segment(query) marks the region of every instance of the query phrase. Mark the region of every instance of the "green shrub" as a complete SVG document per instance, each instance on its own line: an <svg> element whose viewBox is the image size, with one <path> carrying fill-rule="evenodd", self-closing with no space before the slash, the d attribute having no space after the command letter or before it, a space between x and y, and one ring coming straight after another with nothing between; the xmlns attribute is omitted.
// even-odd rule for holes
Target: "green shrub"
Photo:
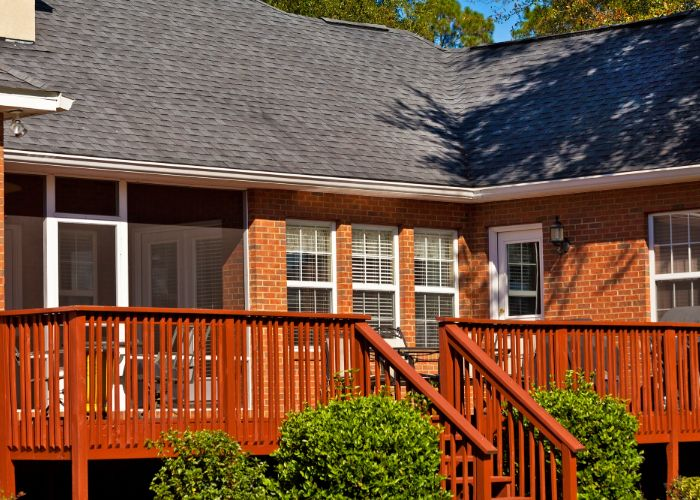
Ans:
<svg viewBox="0 0 700 500"><path fill-rule="evenodd" d="M678 477L671 486L668 491L668 497L672 500L696 500L700 499L700 477Z"/></svg>
<svg viewBox="0 0 700 500"><path fill-rule="evenodd" d="M642 499L639 483L641 476L639 468L643 460L642 454L638 449L635 437L638 426L637 418L627 412L625 402L610 396L601 397L594 391L592 383L586 380L582 373L575 377L572 371L566 374L564 389L536 389L533 393L534 399L578 439L587 449L577 455L578 498L582 500L603 499Z"/></svg>
<svg viewBox="0 0 700 500"><path fill-rule="evenodd" d="M159 456L163 457L163 464L152 480L150 490L155 493L155 499L205 500L210 499L252 499L265 498L267 494L264 465L246 456L241 450L239 444L223 431L186 431L181 434L176 431L171 431L162 434L158 441L146 443L148 447L157 449ZM169 455L170 449L175 454Z"/></svg>
<svg viewBox="0 0 700 500"><path fill-rule="evenodd" d="M438 472L440 460L439 431L431 422L429 416L421 411L419 405L411 401L396 401L386 395L363 397L347 397L331 401L327 406L306 409L299 413L290 415L281 428L280 447L273 455L276 460L281 495L290 498L448 498L449 494L441 490Z"/></svg>

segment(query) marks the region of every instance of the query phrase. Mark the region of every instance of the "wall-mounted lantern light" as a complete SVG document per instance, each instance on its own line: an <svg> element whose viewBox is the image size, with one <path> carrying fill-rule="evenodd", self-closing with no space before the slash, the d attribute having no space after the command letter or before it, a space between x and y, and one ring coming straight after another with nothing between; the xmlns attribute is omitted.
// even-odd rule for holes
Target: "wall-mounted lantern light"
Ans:
<svg viewBox="0 0 700 500"><path fill-rule="evenodd" d="M551 243L557 247L557 253L562 254L567 253L571 245L569 239L564 236L564 227L560 221L558 216L556 216L554 224L550 228L550 239Z"/></svg>
<svg viewBox="0 0 700 500"><path fill-rule="evenodd" d="M10 125L10 130L15 137L19 138L24 136L27 132L27 128L22 122L19 117L19 112L14 112L10 115L13 116Z"/></svg>

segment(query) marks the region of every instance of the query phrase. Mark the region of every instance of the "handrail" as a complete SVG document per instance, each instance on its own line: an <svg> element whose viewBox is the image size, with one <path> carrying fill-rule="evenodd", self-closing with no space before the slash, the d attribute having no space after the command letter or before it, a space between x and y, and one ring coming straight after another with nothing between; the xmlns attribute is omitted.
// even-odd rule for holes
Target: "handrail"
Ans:
<svg viewBox="0 0 700 500"><path fill-rule="evenodd" d="M560 447L565 447L573 453L578 453L586 448L557 421L548 413L522 388L487 355L479 345L465 335L463 331L454 325L446 325L446 331L453 347L457 349L460 354L478 367L488 380L501 392L506 395L516 409L525 415L538 429L549 440Z"/></svg>
<svg viewBox="0 0 700 500"><path fill-rule="evenodd" d="M79 314L92 313L111 313L154 314L164 315L170 313L181 316L234 316L244 318L256 317L268 319L277 318L293 318L307 320L311 319L328 320L345 320L368 321L371 316L362 314L346 314L314 313L278 311L258 311L219 309L177 308L102 306L63 306L51 308L42 308L11 310L0 311L0 317L5 317L35 315L45 315L65 313L75 313Z"/></svg>
<svg viewBox="0 0 700 500"><path fill-rule="evenodd" d="M427 398L435 408L445 415L456 428L466 437L484 454L493 455L497 453L497 449L470 423L432 386L426 381L375 331L366 323L358 323L355 328L356 335L358 334L370 344L375 351L388 361L390 365Z"/></svg>
<svg viewBox="0 0 700 500"><path fill-rule="evenodd" d="M438 323L468 324L491 325L497 326L510 325L520 326L528 328L545 327L583 327L587 328L596 327L627 328L648 328L652 326L657 329L697 329L700 325L689 323L661 322L621 321L601 320L577 320L555 319L539 320L491 319L464 317L437 317Z"/></svg>

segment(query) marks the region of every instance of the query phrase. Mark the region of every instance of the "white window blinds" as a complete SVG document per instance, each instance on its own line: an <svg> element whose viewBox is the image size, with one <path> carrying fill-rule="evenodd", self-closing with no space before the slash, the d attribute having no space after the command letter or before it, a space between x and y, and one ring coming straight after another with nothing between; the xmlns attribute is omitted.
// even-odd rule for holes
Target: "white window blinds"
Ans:
<svg viewBox="0 0 700 500"><path fill-rule="evenodd" d="M416 331L416 347L438 347L438 324L435 317L442 316L455 316L456 286L455 274L456 266L454 246L455 242L455 235L451 233L424 231L416 231L414 235L415 303Z"/></svg>
<svg viewBox="0 0 700 500"><path fill-rule="evenodd" d="M322 225L313 225L288 223L286 233L287 288L288 310L292 312L332 312L332 292L333 288L332 257L332 230L330 226Z"/></svg>
<svg viewBox="0 0 700 500"><path fill-rule="evenodd" d="M397 301L398 293L397 278L395 270L396 262L396 247L395 243L396 233L393 229L380 229L353 227L352 242L353 312L371 315L370 325L377 330L392 329L398 327L397 314Z"/></svg>

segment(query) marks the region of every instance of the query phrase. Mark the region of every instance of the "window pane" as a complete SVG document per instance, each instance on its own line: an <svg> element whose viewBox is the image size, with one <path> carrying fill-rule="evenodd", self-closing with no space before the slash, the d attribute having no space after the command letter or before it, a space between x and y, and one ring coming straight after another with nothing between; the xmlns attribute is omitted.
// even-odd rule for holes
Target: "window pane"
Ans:
<svg viewBox="0 0 700 500"><path fill-rule="evenodd" d="M690 241L694 243L700 243L700 214L689 214L689 231Z"/></svg>
<svg viewBox="0 0 700 500"><path fill-rule="evenodd" d="M657 274L665 274L671 272L671 246L658 246L658 245L654 247L655 249L655 260L656 264L655 266Z"/></svg>
<svg viewBox="0 0 700 500"><path fill-rule="evenodd" d="M672 243L676 244L679 243L688 243L688 216L685 214L675 214L671 216L671 233Z"/></svg>
<svg viewBox="0 0 700 500"><path fill-rule="evenodd" d="M353 291L353 312L360 314L367 314L371 316L370 324L375 330L386 329L392 329L396 327L394 316L394 292L383 292Z"/></svg>
<svg viewBox="0 0 700 500"><path fill-rule="evenodd" d="M287 281L331 282L331 233L329 229L321 227L288 225L287 230Z"/></svg>
<svg viewBox="0 0 700 500"><path fill-rule="evenodd" d="M386 231L364 230L353 229L353 282L371 284L394 284L394 274L393 233Z"/></svg>
<svg viewBox="0 0 700 500"><path fill-rule="evenodd" d="M289 288L287 292L288 311L293 312L327 313L331 313L331 289L325 289Z"/></svg>
<svg viewBox="0 0 700 500"><path fill-rule="evenodd" d="M439 342L438 335L438 324L435 318L439 316L454 316L453 296L444 294L416 294L416 346L421 347L438 347Z"/></svg>
<svg viewBox="0 0 700 500"><path fill-rule="evenodd" d="M656 302L657 318L661 320L665 312L675 307L700 306L700 280L696 279L690 280L669 280L657 281L656 288Z"/></svg>
<svg viewBox="0 0 700 500"><path fill-rule="evenodd" d="M700 271L700 244L692 244L690 247L690 251L691 255L690 260L690 272L696 272Z"/></svg>
<svg viewBox="0 0 700 500"><path fill-rule="evenodd" d="M115 228L111 226L80 224L68 224L60 223L58 231L59 259L59 305L116 305L115 244Z"/></svg>
<svg viewBox="0 0 700 500"><path fill-rule="evenodd" d="M654 244L668 244L671 242L670 237L671 231L670 220L670 216L666 215L659 216L655 216L653 219L654 229Z"/></svg>
<svg viewBox="0 0 700 500"><path fill-rule="evenodd" d="M415 279L415 286L454 287L454 282L453 270L454 260L452 239L449 235L417 232L414 237L415 241L414 257Z"/></svg>
<svg viewBox="0 0 700 500"><path fill-rule="evenodd" d="M688 244L682 245L675 245L672 247L672 272L676 273L689 272L689 258L688 251L689 253Z"/></svg>
<svg viewBox="0 0 700 500"><path fill-rule="evenodd" d="M508 315L516 316L540 314L541 308L539 297L540 291L538 260L538 242L520 242L506 245L508 261L507 277L508 285Z"/></svg>

